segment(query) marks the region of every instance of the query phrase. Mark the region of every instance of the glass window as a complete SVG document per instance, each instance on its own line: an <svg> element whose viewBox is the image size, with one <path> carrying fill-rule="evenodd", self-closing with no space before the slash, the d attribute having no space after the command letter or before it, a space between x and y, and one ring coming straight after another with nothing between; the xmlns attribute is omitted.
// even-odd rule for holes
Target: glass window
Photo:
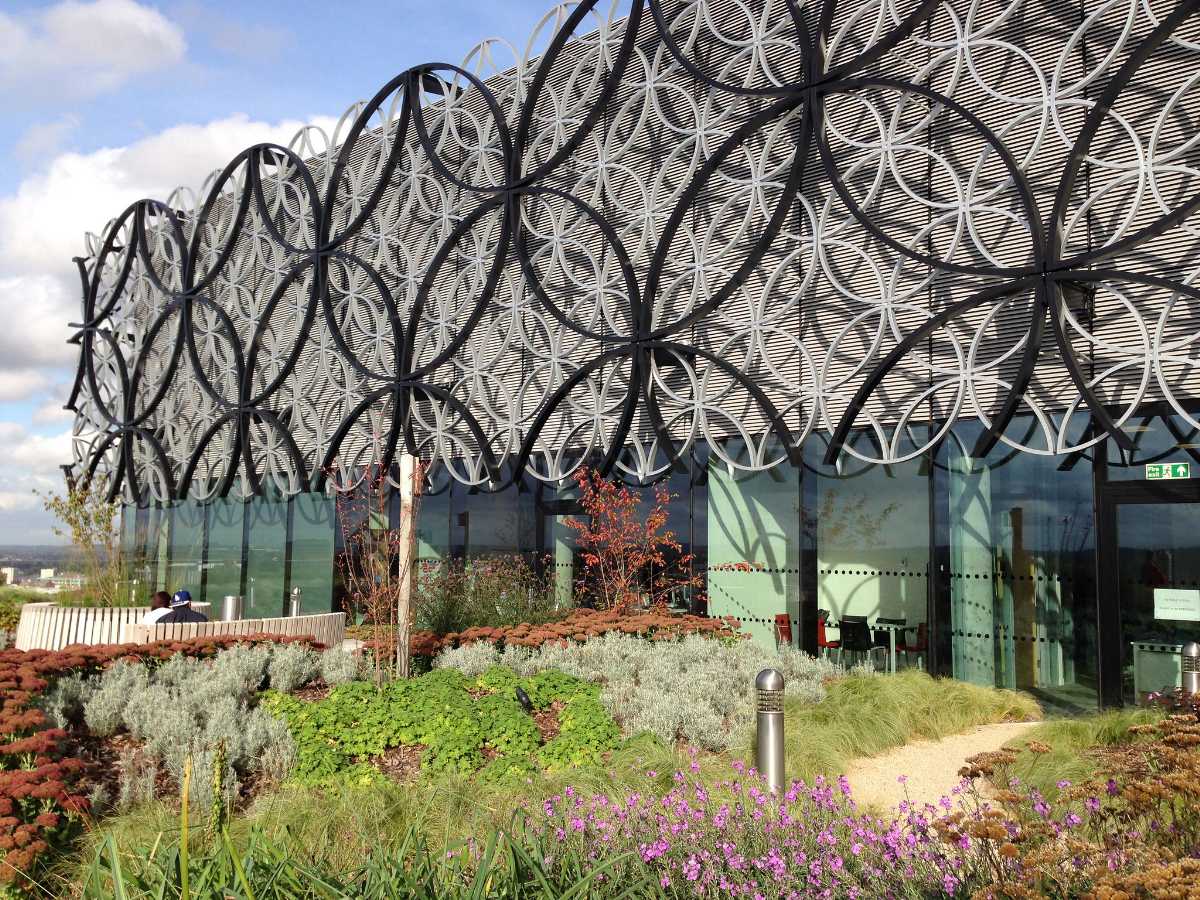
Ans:
<svg viewBox="0 0 1200 900"><path fill-rule="evenodd" d="M242 595L242 566L244 502L232 499L217 499L206 505L207 520L206 587L206 596L213 609L219 611L224 595Z"/></svg>
<svg viewBox="0 0 1200 900"><path fill-rule="evenodd" d="M950 654L950 674L965 681L1031 691L1046 704L1064 711L1092 709L1097 705L1096 607L1094 581L1095 551L1092 468L1086 457L1036 455L998 443L983 460L970 456L984 428L977 422L961 422L945 437L939 455L938 517L944 516L943 544L948 550L948 613L940 618L944 634L939 635ZM1014 420L1009 431L1022 437L1031 430L1029 417Z"/></svg>
<svg viewBox="0 0 1200 900"><path fill-rule="evenodd" d="M141 543L143 550L141 576L147 586L147 606L149 592L168 589L169 532L170 508L155 503L145 510L146 516L145 529Z"/></svg>
<svg viewBox="0 0 1200 900"><path fill-rule="evenodd" d="M521 553L535 550L536 520L535 496L530 485L522 481L496 493L466 487L465 508L462 514L465 533L466 554L471 557L492 556Z"/></svg>
<svg viewBox="0 0 1200 900"><path fill-rule="evenodd" d="M246 557L245 612L246 618L263 618L278 617L286 614L286 561L288 501L271 496L253 498L246 506L247 525L246 532Z"/></svg>
<svg viewBox="0 0 1200 900"><path fill-rule="evenodd" d="M429 486L419 500L417 520L418 559L440 559L450 554L450 486L443 483Z"/></svg>
<svg viewBox="0 0 1200 900"><path fill-rule="evenodd" d="M196 601L205 599L203 574L203 560L205 517L205 508L194 501L185 500L177 502L170 507L170 551L165 580L167 591L173 593L181 589L187 589Z"/></svg>
<svg viewBox="0 0 1200 900"><path fill-rule="evenodd" d="M817 615L833 624L849 616L891 620L902 629L895 633L896 645L920 648L909 661L916 664L927 645L930 559L929 494L929 466L924 456L891 466L867 463L843 451L838 466L827 466L821 461L827 446L822 440L809 440L804 447L806 477L816 480L807 492L802 527L815 555ZM877 457L878 449L866 431L852 433L847 443L865 456ZM840 640L842 630L832 625L826 630L826 641ZM882 643L882 632L871 637Z"/></svg>
<svg viewBox="0 0 1200 900"><path fill-rule="evenodd" d="M714 452L707 463L706 540L708 611L711 616L735 616L755 640L774 647L776 615L788 614L793 645L799 642L800 470L784 462L764 472L749 473L731 468ZM745 449L740 440L724 444L724 452L735 460Z"/></svg>
<svg viewBox="0 0 1200 900"><path fill-rule="evenodd" d="M1108 481L1138 481L1172 478L1200 478L1200 432L1179 415L1143 415L1132 417L1121 427L1135 445L1131 451L1122 450L1112 439L1104 441L1107 458L1106 476ZM1181 472L1177 464L1187 464ZM1163 472L1169 466L1171 471Z"/></svg>
<svg viewBox="0 0 1200 900"><path fill-rule="evenodd" d="M330 612L333 608L334 564L336 521L333 499L319 493L304 493L296 496L291 502L290 589L299 586L302 591L302 608L305 613Z"/></svg>

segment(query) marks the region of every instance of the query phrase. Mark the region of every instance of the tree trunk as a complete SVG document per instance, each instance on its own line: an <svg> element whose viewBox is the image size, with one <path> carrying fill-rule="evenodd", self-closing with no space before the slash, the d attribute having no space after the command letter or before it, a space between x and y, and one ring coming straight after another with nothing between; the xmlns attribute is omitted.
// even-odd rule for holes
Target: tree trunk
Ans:
<svg viewBox="0 0 1200 900"><path fill-rule="evenodd" d="M410 626L417 551L416 536L416 498L420 492L420 466L418 457L405 453L398 456L400 506L398 568L398 583L396 613L396 671L399 678L407 678L410 673Z"/></svg>

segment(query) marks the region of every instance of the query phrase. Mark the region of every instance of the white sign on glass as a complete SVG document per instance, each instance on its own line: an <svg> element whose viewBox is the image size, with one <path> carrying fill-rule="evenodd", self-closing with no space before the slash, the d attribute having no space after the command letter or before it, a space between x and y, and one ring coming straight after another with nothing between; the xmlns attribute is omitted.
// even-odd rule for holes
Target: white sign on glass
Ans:
<svg viewBox="0 0 1200 900"><path fill-rule="evenodd" d="M1200 621L1200 589L1154 588L1154 615L1155 619L1178 621Z"/></svg>

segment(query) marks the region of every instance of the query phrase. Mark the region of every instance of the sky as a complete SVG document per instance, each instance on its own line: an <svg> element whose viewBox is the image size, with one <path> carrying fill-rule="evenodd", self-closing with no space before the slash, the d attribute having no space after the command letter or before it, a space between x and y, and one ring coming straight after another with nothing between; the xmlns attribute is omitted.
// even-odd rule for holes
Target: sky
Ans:
<svg viewBox="0 0 1200 900"><path fill-rule="evenodd" d="M350 104L371 97L387 80L415 63L435 61L457 63L481 40L500 37L522 51L551 0L391 0L187 0L159 3L140 0L64 0L36 3L0 1L0 297L0 544L60 544L34 491L63 490L60 466L71 461L71 415L63 409L77 360L67 323L81 319L78 277L71 257L82 254L84 232L96 232L138 198L164 199L178 185L198 188L205 176L250 144L268 140L284 144L306 123L330 127Z"/></svg>

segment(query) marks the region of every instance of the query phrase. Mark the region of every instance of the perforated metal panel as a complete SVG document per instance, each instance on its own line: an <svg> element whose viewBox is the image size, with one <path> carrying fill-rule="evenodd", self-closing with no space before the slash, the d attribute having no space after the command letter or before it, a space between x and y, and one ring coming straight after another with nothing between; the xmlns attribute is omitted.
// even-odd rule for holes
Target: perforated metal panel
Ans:
<svg viewBox="0 0 1200 900"><path fill-rule="evenodd" d="M1014 414L1032 412L1040 427L1018 446L1029 453L1070 453L1111 435L1142 401L1165 400L1198 429L1183 400L1197 395L1199 142L1200 38L1195 1L975 2L651 2L645 5L583 3L552 9L524 53L494 42L475 48L461 67L416 66L346 112L332 135L306 128L287 147L251 147L193 193L134 204L87 241L80 366L74 392L77 474L104 478L128 499L257 494L265 481L288 494L323 484L330 472L341 486L405 448L464 483L499 487L514 470L558 482L586 460L629 478L654 479L698 442L735 469L778 466L808 440L866 459L895 462L923 452L943 431L912 426L976 416L998 434ZM858 427L875 440L842 443Z"/></svg>

